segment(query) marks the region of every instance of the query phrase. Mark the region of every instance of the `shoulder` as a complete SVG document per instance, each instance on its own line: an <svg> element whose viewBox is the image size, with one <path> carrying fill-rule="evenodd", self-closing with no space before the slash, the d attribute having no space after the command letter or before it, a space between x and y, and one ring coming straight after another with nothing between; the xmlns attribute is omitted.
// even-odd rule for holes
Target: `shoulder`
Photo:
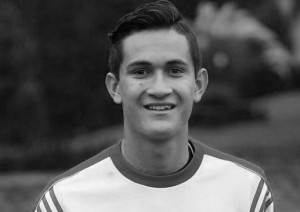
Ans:
<svg viewBox="0 0 300 212"><path fill-rule="evenodd" d="M106 149L97 154L90 158L75 166L67 171L56 177L52 180L49 182L48 186L53 184L64 179L66 179L73 176L78 173L84 171L88 169L94 165L101 162L110 156L110 152L113 147L110 147Z"/></svg>
<svg viewBox="0 0 300 212"><path fill-rule="evenodd" d="M195 146L196 145L201 146L203 153L203 157L208 156L212 158L212 160L219 161L221 161L233 164L238 167L238 168L243 169L256 175L260 177L265 180L266 180L265 174L263 169L260 167L244 159L236 157L227 153L225 153L221 151L208 146L194 139L191 139L191 140Z"/></svg>
<svg viewBox="0 0 300 212"><path fill-rule="evenodd" d="M200 170L209 174L208 178L213 180L213 184L218 186L220 189L224 187L224 185L228 186L232 189L236 189L239 196L248 196L250 200L250 211L268 211L273 212L274 208L272 193L264 172L262 168L252 163L245 160L226 153L220 151L210 147L194 139L190 138L190 139L196 150L198 149L203 158Z"/></svg>
<svg viewBox="0 0 300 212"><path fill-rule="evenodd" d="M108 169L110 165L109 160L111 152L115 145L102 151L94 156L79 164L58 176L52 179L47 185L41 193L34 206L34 208L40 207L41 205L46 208L47 204L50 202L55 205L58 210L60 206L57 199L57 195L59 195L60 191L66 191L70 188L71 189L74 185L74 183L78 184L91 181L95 174L95 167L100 171L104 170L104 173Z"/></svg>

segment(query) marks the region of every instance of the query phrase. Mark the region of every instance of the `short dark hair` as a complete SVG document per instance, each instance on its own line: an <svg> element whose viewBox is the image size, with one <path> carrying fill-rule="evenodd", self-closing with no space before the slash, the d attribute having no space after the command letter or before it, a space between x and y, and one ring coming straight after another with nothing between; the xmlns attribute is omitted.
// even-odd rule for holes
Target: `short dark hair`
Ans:
<svg viewBox="0 0 300 212"><path fill-rule="evenodd" d="M128 36L136 32L147 30L151 30L168 28L173 29L187 38L189 44L190 50L191 55L195 71L201 69L201 56L197 39L195 35L184 21L182 16L174 5L170 2L166 0L160 0L158 1L144 4L138 7L131 13L126 14L126 15L119 19L114 30L108 34L111 43L110 47L109 58L109 66L110 72L114 73L118 80L119 78L119 71L121 63L123 59L122 50L122 41Z"/></svg>

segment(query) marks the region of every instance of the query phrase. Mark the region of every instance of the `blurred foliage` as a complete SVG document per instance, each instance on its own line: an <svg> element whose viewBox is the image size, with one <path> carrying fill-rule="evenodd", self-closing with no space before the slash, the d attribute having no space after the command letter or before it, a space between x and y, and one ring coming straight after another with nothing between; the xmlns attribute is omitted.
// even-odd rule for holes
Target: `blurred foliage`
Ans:
<svg viewBox="0 0 300 212"><path fill-rule="evenodd" d="M195 19L191 24L195 30L203 53L203 66L207 68L209 72L210 82L208 89L201 105L196 107L192 120L204 120L203 123L222 124L234 121L248 119L264 118L263 112L252 108L250 99L254 98L286 89L291 81L293 73L291 64L292 56L290 51L282 42L278 34L270 28L265 25L256 17L246 10L237 6L238 2L226 2L220 5L215 2L211 1L199 4Z"/></svg>
<svg viewBox="0 0 300 212"><path fill-rule="evenodd" d="M10 169L14 167L10 162L11 157L19 161L15 168L18 169L25 165L21 158L26 158L34 164L38 164L38 158L47 156L49 164L45 167L52 167L61 160L67 160L65 142L66 138L94 131L100 128L122 123L122 113L120 105L115 105L108 95L104 83L105 75L108 70L107 64L108 42L106 36L120 16L130 11L138 5L151 0L102 0L55 0L49 1L33 0L29 1L15 0L2 0L0 4L0 159L1 169ZM181 0L174 0L173 2L185 16L197 33L204 56L204 65L209 71L210 85L202 103L196 106L191 124L201 124L216 125L244 119L263 118L263 113L250 108L251 98L285 89L287 80L298 84L300 78L298 61L291 66L291 49L289 31L294 14L279 12L278 0L250 1L235 0L232 4L224 0L204 1L193 0L188 3ZM295 8L299 8L297 1ZM9 151L14 148L14 153Z"/></svg>
<svg viewBox="0 0 300 212"><path fill-rule="evenodd" d="M240 96L254 96L276 90L276 85L290 76L290 54L286 47L278 40L277 36L273 31L262 24L245 10L236 7L236 5L230 2L223 5L219 8L213 3L208 2L198 6L198 14L193 25L198 35L200 43L204 53L204 66L211 70L210 78L213 80L236 84ZM260 82L269 80L269 83Z"/></svg>

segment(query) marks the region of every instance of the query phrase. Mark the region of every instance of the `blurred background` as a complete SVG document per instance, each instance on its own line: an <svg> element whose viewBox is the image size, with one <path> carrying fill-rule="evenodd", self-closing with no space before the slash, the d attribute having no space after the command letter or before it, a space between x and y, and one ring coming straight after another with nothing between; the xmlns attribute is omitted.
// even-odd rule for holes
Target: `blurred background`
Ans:
<svg viewBox="0 0 300 212"><path fill-rule="evenodd" d="M6 212L17 211L29 211L48 180L118 141L122 136L122 111L120 106L114 104L108 95L104 86L104 80L107 72L108 46L107 33L112 30L116 21L123 15L147 0L58 0L46 1L0 0L0 211ZM263 167L274 191L278 211L297 212L300 208L300 14L300 2L296 0L212 0L208 1L190 0L173 0L197 35L203 56L203 65L209 72L210 84L202 102L195 106L190 124L192 136L216 148L246 159Z"/></svg>

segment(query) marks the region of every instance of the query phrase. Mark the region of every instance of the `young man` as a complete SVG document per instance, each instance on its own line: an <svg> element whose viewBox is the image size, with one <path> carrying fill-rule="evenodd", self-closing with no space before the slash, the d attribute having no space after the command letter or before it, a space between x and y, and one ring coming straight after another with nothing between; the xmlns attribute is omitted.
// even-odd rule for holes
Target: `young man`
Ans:
<svg viewBox="0 0 300 212"><path fill-rule="evenodd" d="M153 211L205 211L210 212L261 211L270 212L274 211L272 196L262 170L254 165L212 149L189 137L188 130L188 122L194 102L199 102L206 88L208 81L207 72L201 66L199 49L195 36L186 25L176 8L169 1L159 1L140 6L133 12L120 19L115 29L109 36L111 41L110 58L109 63L111 72L107 74L106 82L107 88L114 102L118 104L122 104L124 117L124 138L120 142L58 177L48 185L34 207L34 211L63 211L68 212L99 211L114 212L119 211L130 212Z"/></svg>

